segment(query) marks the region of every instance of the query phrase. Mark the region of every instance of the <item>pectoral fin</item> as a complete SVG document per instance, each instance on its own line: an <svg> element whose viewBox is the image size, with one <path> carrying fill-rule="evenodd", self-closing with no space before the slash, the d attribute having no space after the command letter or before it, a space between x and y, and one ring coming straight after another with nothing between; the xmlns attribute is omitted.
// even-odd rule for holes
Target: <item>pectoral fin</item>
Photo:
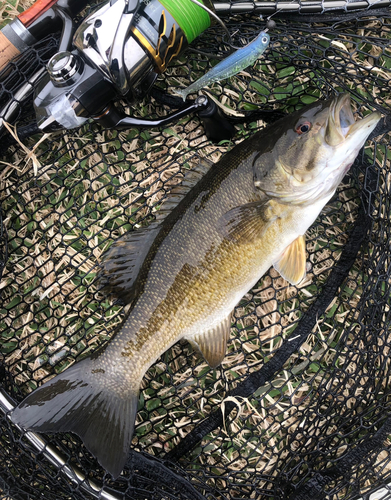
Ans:
<svg viewBox="0 0 391 500"><path fill-rule="evenodd" d="M229 316L223 320L220 324L191 338L187 338L196 350L197 349L203 356L211 368L217 367L225 357L227 344L230 333L231 321L231 313Z"/></svg>
<svg viewBox="0 0 391 500"><path fill-rule="evenodd" d="M269 201L261 201L247 204L233 208L222 216L218 222L218 228L225 238L233 240L239 243L251 242L258 238L260 238L269 225L279 217L275 214L272 206Z"/></svg>
<svg viewBox="0 0 391 500"><path fill-rule="evenodd" d="M302 235L297 238L285 249L283 253L277 261L273 263L274 267L281 275L285 279L293 285L298 284L306 275L306 254L305 237Z"/></svg>

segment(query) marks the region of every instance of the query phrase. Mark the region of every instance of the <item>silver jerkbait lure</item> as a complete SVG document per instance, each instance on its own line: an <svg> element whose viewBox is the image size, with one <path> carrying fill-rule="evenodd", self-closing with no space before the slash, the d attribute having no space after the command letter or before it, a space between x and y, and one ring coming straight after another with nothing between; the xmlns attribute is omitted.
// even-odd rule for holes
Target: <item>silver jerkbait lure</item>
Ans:
<svg viewBox="0 0 391 500"><path fill-rule="evenodd" d="M263 30L254 40L244 47L239 49L219 63L203 76L186 88L182 90L175 90L175 93L181 96L185 101L188 94L194 93L203 88L217 81L223 80L235 75L255 62L264 52L268 46L270 41L270 36Z"/></svg>

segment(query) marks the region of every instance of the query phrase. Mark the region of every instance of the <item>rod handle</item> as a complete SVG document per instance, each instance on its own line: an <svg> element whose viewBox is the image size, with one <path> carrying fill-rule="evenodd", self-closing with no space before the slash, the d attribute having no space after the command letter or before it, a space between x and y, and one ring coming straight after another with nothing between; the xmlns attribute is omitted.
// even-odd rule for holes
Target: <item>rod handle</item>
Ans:
<svg viewBox="0 0 391 500"><path fill-rule="evenodd" d="M48 10L56 4L59 0L37 0L32 6L22 13L9 24L4 27L0 32L0 71L2 71L14 58L18 56L36 40L29 32L28 28L44 14Z"/></svg>
<svg viewBox="0 0 391 500"><path fill-rule="evenodd" d="M8 39L0 30L0 71L13 59L18 56L20 52Z"/></svg>

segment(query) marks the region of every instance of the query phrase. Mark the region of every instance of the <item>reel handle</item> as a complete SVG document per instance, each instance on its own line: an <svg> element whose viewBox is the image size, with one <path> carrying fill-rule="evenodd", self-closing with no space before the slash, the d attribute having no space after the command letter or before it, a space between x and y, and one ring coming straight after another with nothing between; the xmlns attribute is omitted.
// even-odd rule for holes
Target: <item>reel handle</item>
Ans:
<svg viewBox="0 0 391 500"><path fill-rule="evenodd" d="M126 129L134 127L144 128L159 127L163 127L193 113L198 114L203 126L205 133L209 140L216 143L222 140L230 140L236 132L235 128L228 120L222 111L218 108L214 102L205 95L201 95L193 101L188 101L181 109L162 118L153 120L128 116L113 105L110 105L101 116L95 117L95 120L106 128Z"/></svg>

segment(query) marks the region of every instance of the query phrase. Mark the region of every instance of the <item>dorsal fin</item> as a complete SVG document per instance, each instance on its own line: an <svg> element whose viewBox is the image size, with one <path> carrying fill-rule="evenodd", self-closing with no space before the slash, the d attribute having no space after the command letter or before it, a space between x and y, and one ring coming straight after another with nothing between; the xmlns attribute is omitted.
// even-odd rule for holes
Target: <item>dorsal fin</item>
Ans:
<svg viewBox="0 0 391 500"><path fill-rule="evenodd" d="M104 291L115 294L119 298L125 303L129 303L133 300L135 293L135 289L134 285L140 269L151 246L160 228L157 223L153 223L148 227L135 230L126 234L115 241L102 258L98 279Z"/></svg>
<svg viewBox="0 0 391 500"><path fill-rule="evenodd" d="M109 249L102 258L98 279L104 291L114 294L125 303L130 303L134 298L136 291L134 286L140 269L151 246L160 228L160 222L173 210L192 188L205 174L210 168L213 163L201 158L195 168L187 173L181 183L174 187L164 200L161 207L156 216L156 222L147 227L130 232L118 239Z"/></svg>
<svg viewBox="0 0 391 500"><path fill-rule="evenodd" d="M163 201L161 207L156 215L156 220L160 222L171 212L208 171L213 164L214 163L201 157L198 163L192 170L187 172L181 182L173 188Z"/></svg>

